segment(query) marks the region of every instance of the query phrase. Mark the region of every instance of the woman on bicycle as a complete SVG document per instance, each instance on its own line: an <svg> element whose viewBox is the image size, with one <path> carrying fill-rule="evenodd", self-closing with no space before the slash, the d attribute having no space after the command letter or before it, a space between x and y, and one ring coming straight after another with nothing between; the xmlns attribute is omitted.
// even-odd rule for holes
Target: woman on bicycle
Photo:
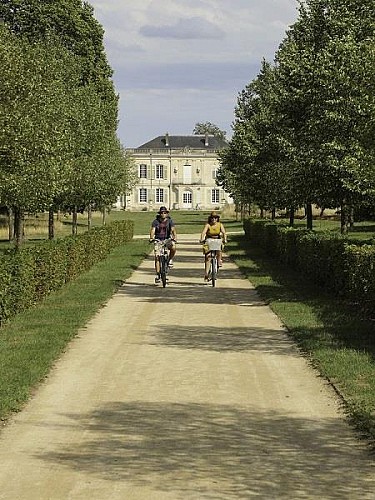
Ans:
<svg viewBox="0 0 375 500"><path fill-rule="evenodd" d="M205 242L207 238L211 238L215 239L222 238L223 243L226 243L227 239L226 236L226 232L224 226L220 221L220 217L217 212L213 211L209 216L207 221L201 234L200 241L204 243L203 246L203 252L205 256L205 272L204 279L206 283L209 278L210 254L209 247ZM218 254L218 263L219 267L222 267L222 250Z"/></svg>
<svg viewBox="0 0 375 500"><path fill-rule="evenodd" d="M159 240L168 240L167 247L169 250L169 267L173 267L173 261L176 251L176 247L175 243L177 239L176 229L173 220L169 216L169 211L165 206L161 206L156 217L151 224L150 233L150 241ZM158 246L156 243L154 248L155 262L155 273L156 271L155 283L160 283L160 265L158 257Z"/></svg>

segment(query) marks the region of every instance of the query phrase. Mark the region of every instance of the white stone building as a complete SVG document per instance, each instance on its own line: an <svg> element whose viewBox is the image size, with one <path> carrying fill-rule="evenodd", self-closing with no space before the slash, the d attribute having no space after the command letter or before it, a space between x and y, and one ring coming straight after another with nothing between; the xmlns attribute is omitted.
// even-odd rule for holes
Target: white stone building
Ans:
<svg viewBox="0 0 375 500"><path fill-rule="evenodd" d="M211 135L173 136L166 133L134 149L127 149L134 159L137 177L138 181L132 192L119 200L120 206L131 211L147 210L156 211L162 204L173 210L185 210L189 209L210 210L222 208L225 204L232 203L230 196L220 187L216 183L216 176L219 166L218 151L229 146L227 142Z"/></svg>

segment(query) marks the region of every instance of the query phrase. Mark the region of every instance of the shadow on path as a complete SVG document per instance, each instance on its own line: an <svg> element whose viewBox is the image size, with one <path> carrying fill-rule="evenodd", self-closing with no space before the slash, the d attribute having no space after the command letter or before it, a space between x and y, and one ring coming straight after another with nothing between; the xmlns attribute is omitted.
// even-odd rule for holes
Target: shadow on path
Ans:
<svg viewBox="0 0 375 500"><path fill-rule="evenodd" d="M301 356L299 352L286 336L282 332L275 330L256 327L247 327L241 328L237 327L225 328L221 326L216 327L203 325L198 327L188 326L178 328L173 325L167 327L164 325L154 325L153 333L147 339L149 345L159 345L182 349L213 351L214 352L246 352L250 351L268 353L275 355Z"/></svg>
<svg viewBox="0 0 375 500"><path fill-rule="evenodd" d="M85 431L86 442L62 446L59 452L42 453L37 457L53 464L87 472L101 479L112 481L126 481L138 487L144 486L175 494L177 498L241 499L255 496L266 499L277 498L308 499L370 499L375 487L373 472L365 459L358 460L358 452L346 435L337 433L337 421L300 419L272 412L253 412L222 405L136 402L118 402L109 403L88 414L68 414L73 426Z"/></svg>

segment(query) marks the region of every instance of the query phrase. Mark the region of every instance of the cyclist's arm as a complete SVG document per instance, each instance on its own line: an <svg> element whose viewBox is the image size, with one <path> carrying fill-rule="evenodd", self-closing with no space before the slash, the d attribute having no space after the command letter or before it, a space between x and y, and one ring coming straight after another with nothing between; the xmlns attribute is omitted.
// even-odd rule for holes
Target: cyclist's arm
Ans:
<svg viewBox="0 0 375 500"><path fill-rule="evenodd" d="M223 224L221 224L221 231L223 242L225 243L227 242L227 238L225 229Z"/></svg>
<svg viewBox="0 0 375 500"><path fill-rule="evenodd" d="M203 241L206 239L206 236L208 228L209 225L207 223L204 227L203 231L202 231L200 240Z"/></svg>
<svg viewBox="0 0 375 500"><path fill-rule="evenodd" d="M155 237L155 229L157 229L153 226L152 225L150 232L150 240L154 239Z"/></svg>
<svg viewBox="0 0 375 500"><path fill-rule="evenodd" d="M177 234L175 226L173 226L175 225L171 226L171 236L173 240L177 241Z"/></svg>

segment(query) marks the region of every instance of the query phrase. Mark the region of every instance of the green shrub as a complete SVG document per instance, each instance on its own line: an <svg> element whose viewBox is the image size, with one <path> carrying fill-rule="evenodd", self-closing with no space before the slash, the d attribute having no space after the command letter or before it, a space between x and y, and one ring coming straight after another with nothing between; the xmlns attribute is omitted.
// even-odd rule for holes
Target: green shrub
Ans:
<svg viewBox="0 0 375 500"><path fill-rule="evenodd" d="M299 270L314 282L331 290L335 293L352 301L357 302L370 311L375 313L375 245L370 245L362 242L350 243L347 238L339 234L328 231L315 232L304 229L296 229L266 220L253 220L249 219L244 221L245 236L255 244L263 248L272 257Z"/></svg>
<svg viewBox="0 0 375 500"><path fill-rule="evenodd" d="M10 317L40 301L51 292L57 290L66 283L74 279L89 269L95 264L106 257L114 248L131 240L133 236L133 222L128 220L114 222L110 225L96 228L77 236L72 236L54 241L46 241L33 247L23 248L17 251L13 250L3 257L0 267L0 324Z"/></svg>

